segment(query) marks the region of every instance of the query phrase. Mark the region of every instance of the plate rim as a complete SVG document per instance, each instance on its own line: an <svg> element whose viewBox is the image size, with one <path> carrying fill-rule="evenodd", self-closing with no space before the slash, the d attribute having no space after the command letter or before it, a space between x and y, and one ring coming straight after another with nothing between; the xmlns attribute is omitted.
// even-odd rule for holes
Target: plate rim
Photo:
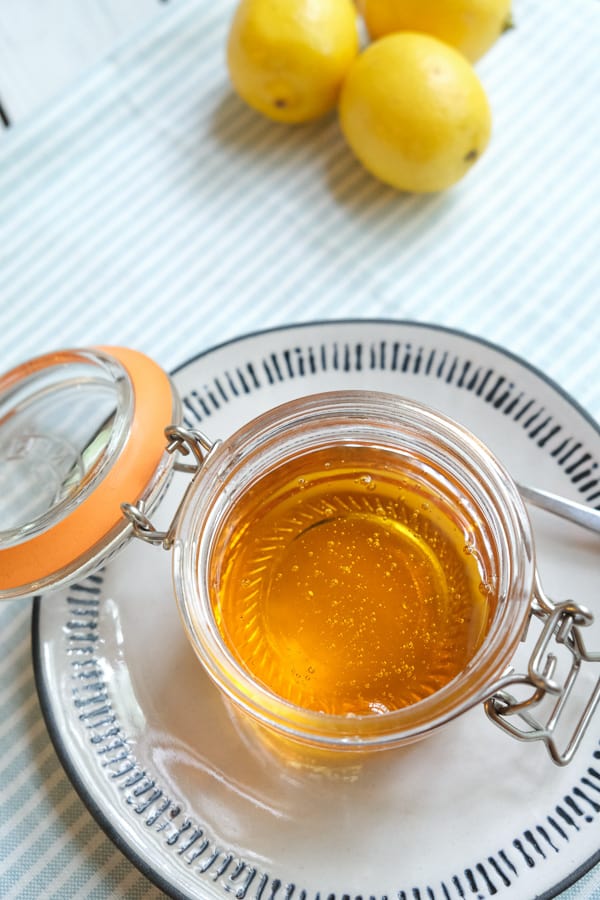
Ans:
<svg viewBox="0 0 600 900"><path fill-rule="evenodd" d="M334 325L381 325L415 327L431 332L447 334L472 341L490 349L522 366L553 389L582 416L600 434L600 421L595 419L588 410L554 379L528 360L500 344L482 336L459 328L423 321L407 319L396 319L392 317L333 317L271 326L266 328L253 330L212 345L174 367L171 371L171 375L175 375L187 367L212 353L241 342L275 333L279 333L300 328L319 328Z"/></svg>
<svg viewBox="0 0 600 900"><path fill-rule="evenodd" d="M181 891L143 858L123 837L97 803L68 752L54 713L48 685L44 673L41 632L41 616L44 597L37 594L33 599L31 618L31 650L34 681L43 718L52 744L64 771L83 804L96 822L115 846L149 881L174 900L193 900L190 894ZM354 317L350 318L335 318L289 323L243 333L206 348L170 370L175 375L190 365L219 350L252 339L299 329L320 328L335 325L367 325L416 327L428 332L447 334L481 345L518 364L543 381L568 403L600 435L600 423L564 388L536 366L516 353L488 339L458 328L407 319ZM536 895L535 900L551 900L583 878L600 860L600 848L581 863L565 878L542 894Z"/></svg>
<svg viewBox="0 0 600 900"><path fill-rule="evenodd" d="M47 683L44 679L43 655L41 651L40 621L44 596L36 595L32 602L31 625L31 646L34 681L43 718L53 747L68 779L88 812L119 851L153 884L174 900L193 900L189 894L183 893L173 886L160 872L149 865L126 841L100 807L85 784L68 752L59 727L54 715Z"/></svg>

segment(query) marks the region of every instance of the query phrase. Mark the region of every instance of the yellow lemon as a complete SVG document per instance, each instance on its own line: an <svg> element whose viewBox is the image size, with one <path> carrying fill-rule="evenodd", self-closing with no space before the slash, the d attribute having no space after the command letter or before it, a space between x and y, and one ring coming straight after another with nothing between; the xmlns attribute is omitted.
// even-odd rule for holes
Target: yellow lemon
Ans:
<svg viewBox="0 0 600 900"><path fill-rule="evenodd" d="M419 31L435 36L463 52L471 61L475 61L482 56L511 24L511 0L359 0L359 7L364 17L369 34L374 39L399 31Z"/></svg>
<svg viewBox="0 0 600 900"><path fill-rule="evenodd" d="M227 59L230 76L235 89L248 104L267 116L279 121L298 123L317 118L335 107L345 74L358 53L358 35L356 11L352 0L241 0L231 24L227 47Z"/></svg>
<svg viewBox="0 0 600 900"><path fill-rule="evenodd" d="M486 148L491 133L491 114L486 94L471 64L455 49L428 35L404 32L387 36L371 44L356 60L348 73L340 98L340 124L347 141L358 158L371 173L392 186L408 192L433 192L445 189L463 177Z"/></svg>

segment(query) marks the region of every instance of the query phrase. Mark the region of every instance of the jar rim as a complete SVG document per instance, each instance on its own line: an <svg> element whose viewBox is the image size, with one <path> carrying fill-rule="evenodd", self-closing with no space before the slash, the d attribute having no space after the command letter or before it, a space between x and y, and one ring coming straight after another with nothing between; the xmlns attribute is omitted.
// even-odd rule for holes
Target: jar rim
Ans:
<svg viewBox="0 0 600 900"><path fill-rule="evenodd" d="M497 678L504 673L520 639L531 604L535 568L533 542L529 517L513 479L492 452L466 428L441 413L415 401L381 392L346 390L306 396L277 406L241 427L212 453L194 480L184 502L174 544L173 573L178 608L193 649L213 681L237 705L262 724L299 741L326 747L360 749L392 746L416 739L449 721L488 697ZM468 492L490 516L498 539L504 583L500 585L497 606L485 639L463 670L443 687L413 705L379 714L333 714L301 708L273 693L238 662L226 646L213 616L206 576L216 513L234 479L248 478L250 461L269 467L284 447L306 447L316 440L330 440L332 445L344 444L351 432L356 440L392 438L407 446L436 447Z"/></svg>

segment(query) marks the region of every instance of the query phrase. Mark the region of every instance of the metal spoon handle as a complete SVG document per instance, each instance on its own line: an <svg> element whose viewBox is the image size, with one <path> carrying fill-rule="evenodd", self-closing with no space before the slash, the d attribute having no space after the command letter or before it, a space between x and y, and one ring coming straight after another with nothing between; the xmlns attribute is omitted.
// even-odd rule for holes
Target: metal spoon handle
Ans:
<svg viewBox="0 0 600 900"><path fill-rule="evenodd" d="M522 485L518 485L521 495L530 503L540 508L566 519L592 531L600 534L600 510L594 509L582 504L540 489Z"/></svg>

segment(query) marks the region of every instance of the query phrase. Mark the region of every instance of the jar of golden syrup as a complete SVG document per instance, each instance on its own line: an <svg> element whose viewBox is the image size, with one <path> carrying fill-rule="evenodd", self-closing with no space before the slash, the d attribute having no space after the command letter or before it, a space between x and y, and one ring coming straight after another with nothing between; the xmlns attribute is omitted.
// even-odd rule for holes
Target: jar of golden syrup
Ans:
<svg viewBox="0 0 600 900"><path fill-rule="evenodd" d="M554 604L542 593L536 574L533 536L527 512L514 481L492 453L467 430L434 410L400 397L363 390L320 394L293 401L265 413L210 450L194 478L181 509L174 544L174 577L177 600L188 636L200 661L224 694L257 723L280 736L315 748L363 752L399 746L426 736L481 702L492 719L519 739L544 740L555 762L563 764L571 758L600 697L600 681L563 749L559 749L553 733L582 662L600 660L585 649L579 630L592 620L586 610L572 603ZM510 672L511 661L532 617L544 623L526 674ZM554 640L566 648L570 662L563 682L556 681ZM533 714L548 697L550 702L543 721Z"/></svg>
<svg viewBox="0 0 600 900"><path fill-rule="evenodd" d="M397 747L427 736L477 704L484 704L491 719L520 740L543 740L556 764L569 763L600 700L600 677L582 710L573 717L568 701L582 666L600 661L582 639L592 615L572 601L554 603L543 593L537 576L531 525L517 486L490 450L467 430L436 411L399 396L365 391L332 392L298 399L264 413L221 442L179 425L180 403L169 377L143 354L121 348L52 352L0 377L0 599L41 593L91 572L134 535L171 550L176 601L192 648L219 690L260 734L333 756L356 754ZM173 468L190 474L189 480L170 527L158 532L150 518L168 485ZM511 669L518 645L532 622L539 632L524 672ZM571 723L565 740L556 737L565 712Z"/></svg>

